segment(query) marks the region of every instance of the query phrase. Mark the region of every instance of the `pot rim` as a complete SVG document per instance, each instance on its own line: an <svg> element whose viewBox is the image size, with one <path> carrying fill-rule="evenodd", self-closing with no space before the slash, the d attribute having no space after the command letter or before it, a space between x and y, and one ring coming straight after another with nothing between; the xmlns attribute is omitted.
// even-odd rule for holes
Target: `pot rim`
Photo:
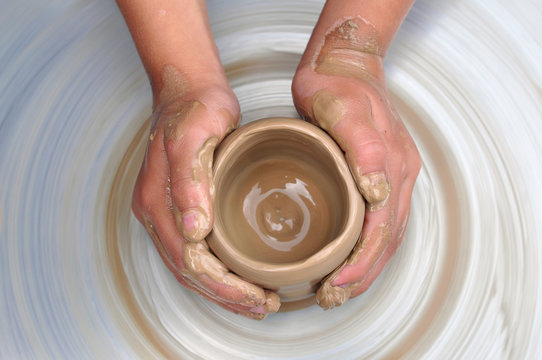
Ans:
<svg viewBox="0 0 542 360"><path fill-rule="evenodd" d="M212 232L208 237L208 242L217 257L227 265L234 272L252 282L272 288L280 277L280 285L294 285L310 281L316 278L321 278L330 273L345 260L352 250L359 238L363 224L365 205L352 176L341 149L329 135L318 127L300 119L278 117L257 120L242 126L231 134L220 144L215 153L215 160L213 166L213 182L217 180L226 168L229 160L235 153L232 149L244 138L252 135L271 130L276 130L296 132L308 137L333 158L338 173L346 186L346 197L348 201L345 214L345 221L340 233L320 250L305 259L287 263L269 263L252 259L235 248L227 239L226 233L221 222L215 222Z"/></svg>

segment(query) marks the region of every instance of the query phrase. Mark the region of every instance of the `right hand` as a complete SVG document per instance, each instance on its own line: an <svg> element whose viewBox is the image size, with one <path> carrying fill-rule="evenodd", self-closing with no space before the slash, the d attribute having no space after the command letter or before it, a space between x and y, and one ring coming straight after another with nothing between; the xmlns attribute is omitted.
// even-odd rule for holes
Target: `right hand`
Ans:
<svg viewBox="0 0 542 360"><path fill-rule="evenodd" d="M210 252L205 238L213 227L213 198L212 167L213 153L216 146L239 122L239 105L233 91L226 85L198 85L198 89L168 97L167 101L155 101L152 125L145 157L137 179L133 195L132 208L136 217L145 227L165 263L181 284L230 311L255 319L263 319L267 314L278 310L280 303L278 295L243 280L231 272Z"/></svg>

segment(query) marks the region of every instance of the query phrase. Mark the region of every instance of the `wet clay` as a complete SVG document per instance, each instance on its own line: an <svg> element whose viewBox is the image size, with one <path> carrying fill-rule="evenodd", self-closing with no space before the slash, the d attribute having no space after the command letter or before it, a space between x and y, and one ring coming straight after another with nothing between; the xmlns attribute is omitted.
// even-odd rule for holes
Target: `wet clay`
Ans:
<svg viewBox="0 0 542 360"><path fill-rule="evenodd" d="M335 237L340 229L340 199L329 190L337 187L333 180L323 176L328 170L315 162L304 162L294 155L284 154L277 156L273 153L267 154L260 152L262 159L245 167L232 183L225 201L229 211L224 213L224 222L230 226L228 231L233 245L246 255L255 260L276 263L286 263L301 260L312 255L321 249Z"/></svg>
<svg viewBox="0 0 542 360"><path fill-rule="evenodd" d="M210 251L206 242L202 241L197 243L186 242L183 247L183 258L184 268L179 269L182 275L190 279L204 293L208 296L223 301L215 295L207 291L205 285L209 280L227 287L231 287L243 294L240 304L251 307L261 307L265 314L255 314L254 318L264 319L265 315L271 312L277 312L280 306L280 299L277 294L269 291L265 291L258 286L245 282L230 272ZM161 255L168 261L171 269L178 269L167 252L157 234L151 222L146 220L145 226L147 231Z"/></svg>
<svg viewBox="0 0 542 360"><path fill-rule="evenodd" d="M231 273L215 256L211 254L205 242L197 243L186 243L183 248L183 259L186 267L182 273L198 283L202 283L202 277L207 277L216 283L236 289L244 294L243 298L242 305L254 307L260 306L266 304L266 295L260 287L247 283Z"/></svg>
<svg viewBox="0 0 542 360"><path fill-rule="evenodd" d="M210 215L204 208L200 206L180 212L174 203L173 208L176 221L179 230L186 240L195 242L203 240L207 234L211 226L211 219ZM214 151L219 140L217 137L212 137L205 142L197 153L192 165L192 182L195 184L201 184L204 179L206 182L205 186L208 186L212 198L214 194L214 185L212 177L212 168ZM184 226L186 221L190 223L191 227Z"/></svg>
<svg viewBox="0 0 542 360"><path fill-rule="evenodd" d="M382 172L374 172L365 174L361 174L358 167L355 174L356 182L360 191L368 204L367 210L372 211L377 211L384 207L389 197L391 189L385 174Z"/></svg>
<svg viewBox="0 0 542 360"><path fill-rule="evenodd" d="M311 99L311 104L314 118L321 127L331 133L336 124L343 119L346 114L346 106L343 100L333 94L333 93L326 89L322 89L314 94Z"/></svg>
<svg viewBox="0 0 542 360"><path fill-rule="evenodd" d="M377 71L381 69L381 50L379 47L377 33L375 27L371 23L360 17L345 19L330 29L325 36L324 40L313 61L314 70L319 73L323 74L350 77L356 77L364 80L373 78Z"/></svg>
<svg viewBox="0 0 542 360"><path fill-rule="evenodd" d="M233 271L245 279L277 292L285 309L295 309L312 304L315 292L322 278L339 266L349 254L359 238L364 216L364 203L351 175L343 154L335 142L318 127L297 119L273 118L253 122L242 127L220 144L215 155L213 179L216 183L215 218L213 230L207 239L214 253Z"/></svg>

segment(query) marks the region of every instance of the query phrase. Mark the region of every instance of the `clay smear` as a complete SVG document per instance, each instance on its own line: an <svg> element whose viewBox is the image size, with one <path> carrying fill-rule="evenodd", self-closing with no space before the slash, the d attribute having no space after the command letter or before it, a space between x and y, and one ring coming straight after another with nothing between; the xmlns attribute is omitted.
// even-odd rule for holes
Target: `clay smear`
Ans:
<svg viewBox="0 0 542 360"><path fill-rule="evenodd" d="M181 274L192 281L201 292L221 302L225 301L209 291L210 286L215 286L210 282L231 288L242 294L239 304L253 308L259 308L262 313L247 313L244 315L256 319L262 319L266 317L268 313L277 312L280 307L280 299L278 295L243 280L233 274L209 251L209 247L205 241L195 243L186 242L183 247L183 260L184 268L179 270ZM155 230L153 225L150 221L146 221L145 226L148 233L158 250L167 261L172 269L178 268L164 247Z"/></svg>
<svg viewBox="0 0 542 360"><path fill-rule="evenodd" d="M328 31L325 36L322 46L317 52L313 62L314 70L319 73L329 75L335 75L349 77L356 77L362 79L372 78L376 73L373 67L381 67L380 55L381 51L379 47L377 33L375 27L371 23L360 17L355 17L342 20Z"/></svg>
<svg viewBox="0 0 542 360"><path fill-rule="evenodd" d="M163 114L159 115L167 117L167 121L165 125L165 139L176 140L182 138L183 134L183 127L180 125L192 116L198 111L204 111L206 107L200 101L195 100L195 101L184 102L177 105L170 105L167 109L167 114Z"/></svg>
<svg viewBox="0 0 542 360"><path fill-rule="evenodd" d="M358 166L355 175L356 182L361 193L368 204L368 211L378 211L384 207L389 197L391 189L384 172L374 172L365 174L361 174Z"/></svg>
<svg viewBox="0 0 542 360"><path fill-rule="evenodd" d="M214 182L212 181L212 177L213 157L215 149L219 141L218 137L212 137L204 142L204 143L198 152L192 166L192 180L196 183L200 183L204 178L207 182L209 187L210 194L214 194Z"/></svg>
<svg viewBox="0 0 542 360"><path fill-rule="evenodd" d="M208 233L211 227L211 216L201 205L196 208L188 209L180 213L178 209L174 204L174 213L179 230L187 241L202 241ZM194 184L208 186L212 198L214 195L214 183L212 179L212 168L214 151L219 140L214 136L205 142L197 153L192 165L192 180ZM188 229L183 223L188 219L193 226Z"/></svg>
<svg viewBox="0 0 542 360"><path fill-rule="evenodd" d="M324 129L332 133L335 125L345 117L346 113L346 107L344 101L325 88L317 92L312 96L311 101L312 110L314 118L318 124Z"/></svg>
<svg viewBox="0 0 542 360"><path fill-rule="evenodd" d="M222 302L224 300L211 293L208 289L211 282L234 289L242 294L241 300L238 304L254 308L260 308L263 314L246 314L255 319L263 319L268 313L277 312L280 306L280 299L277 294L269 291L265 291L261 288L245 281L230 272L210 251L206 242L202 241L197 243L188 242L183 245L183 257L184 269L180 269L181 274L189 279L205 294ZM169 263L171 268L176 269L177 267L162 244L152 224L148 220L145 225L147 231L159 251Z"/></svg>
<svg viewBox="0 0 542 360"><path fill-rule="evenodd" d="M217 283L232 287L237 288L246 295L244 305L253 307L263 305L265 297L264 290L254 285L250 286L231 274L225 266L215 257L210 253L206 243L201 242L199 243L187 243L184 245L183 258L186 269L183 273L197 282L201 282L201 277L205 276Z"/></svg>

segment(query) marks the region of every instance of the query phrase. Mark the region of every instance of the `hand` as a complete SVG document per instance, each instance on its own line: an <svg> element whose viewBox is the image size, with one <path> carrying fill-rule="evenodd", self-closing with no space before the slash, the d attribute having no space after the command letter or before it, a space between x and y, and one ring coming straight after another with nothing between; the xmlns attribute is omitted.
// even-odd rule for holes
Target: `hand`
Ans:
<svg viewBox="0 0 542 360"><path fill-rule="evenodd" d="M350 256L344 263L324 280L317 293L317 303L325 309L337 306L367 290L391 258L402 241L409 216L411 196L415 180L420 170L421 161L416 147L390 100L385 85L382 57L378 52L376 37L372 39L374 29L363 18L352 18L326 32L320 47L309 46L297 70L293 84L294 101L301 115L326 130L342 148L356 183L367 204L362 234ZM317 25L313 38L319 34Z"/></svg>
<svg viewBox="0 0 542 360"><path fill-rule="evenodd" d="M165 263L181 284L228 310L252 318L261 319L271 312L276 312L281 304L278 295L242 280L230 272L209 250L204 237L211 231L213 222L213 187L211 176L214 147L237 125L239 117L239 104L228 84L209 25L204 0L161 0L143 1L117 0L151 82L154 102L152 126L145 158L134 189L132 207L135 215L145 227Z"/></svg>
<svg viewBox="0 0 542 360"><path fill-rule="evenodd" d="M262 319L270 312L276 312L280 304L278 296L245 281L232 274L210 251L204 238L212 230L213 218L213 187L211 174L214 148L226 135L238 125L239 105L229 86L204 85L197 89L183 93L183 89L191 88L184 83L182 88L175 88L179 75L174 69L166 71L164 86L153 113L153 122L144 161L136 182L132 206L135 215L145 227L165 263L181 284L228 310L251 318Z"/></svg>

